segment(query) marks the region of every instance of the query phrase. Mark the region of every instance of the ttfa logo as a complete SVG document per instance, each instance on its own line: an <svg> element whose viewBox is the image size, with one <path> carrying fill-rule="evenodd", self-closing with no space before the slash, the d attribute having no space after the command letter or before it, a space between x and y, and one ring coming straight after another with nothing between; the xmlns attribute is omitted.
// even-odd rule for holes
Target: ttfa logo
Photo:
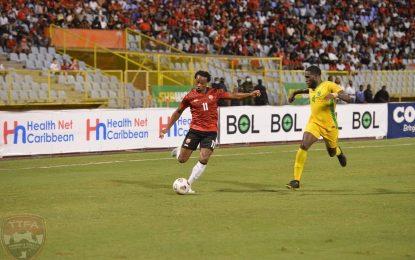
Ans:
<svg viewBox="0 0 415 260"><path fill-rule="evenodd" d="M24 145L26 142L26 128L23 126L18 124L17 120L13 122L13 127L9 125L7 121L6 120L3 124L3 140L4 144L8 144L8 137L9 135L13 135L13 144L17 144L18 142L19 136L21 136L21 140Z"/></svg>
<svg viewBox="0 0 415 260"><path fill-rule="evenodd" d="M87 141L90 141L91 139L91 132L95 132L95 140L100 140L100 129L102 129L102 132L103 140L106 140L107 127L106 126L104 123L100 123L98 118L95 121L95 126L91 126L91 124L90 119L87 119L86 133Z"/></svg>

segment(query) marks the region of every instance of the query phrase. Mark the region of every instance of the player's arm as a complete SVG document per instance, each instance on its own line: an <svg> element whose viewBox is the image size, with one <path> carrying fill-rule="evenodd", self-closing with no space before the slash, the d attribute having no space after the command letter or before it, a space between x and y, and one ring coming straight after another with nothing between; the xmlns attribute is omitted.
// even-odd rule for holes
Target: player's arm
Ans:
<svg viewBox="0 0 415 260"><path fill-rule="evenodd" d="M164 136L174 124L180 117L183 112L186 108L187 107L183 105L183 101L178 108L174 111L169 119L169 120L166 127L161 130L159 136L161 139L165 137Z"/></svg>
<svg viewBox="0 0 415 260"><path fill-rule="evenodd" d="M326 97L326 100L334 99L334 100L338 98L348 103L352 102L351 101L351 99L349 95L347 94L342 90L341 91L333 93L329 93Z"/></svg>
<svg viewBox="0 0 415 260"><path fill-rule="evenodd" d="M260 91L259 90L255 90L249 93L231 93L227 92L226 94L227 95L220 98L233 99L237 99L239 100L244 99L250 97L256 97L261 95Z"/></svg>
<svg viewBox="0 0 415 260"><path fill-rule="evenodd" d="M326 96L326 100L334 99L338 98L348 103L351 103L352 101L351 97L341 89L341 87L334 83L330 86L331 93L330 93Z"/></svg>
<svg viewBox="0 0 415 260"><path fill-rule="evenodd" d="M351 103L352 102L352 98L349 96L351 95L349 95L343 91L341 91L336 94L338 94L338 98L348 103Z"/></svg>
<svg viewBox="0 0 415 260"><path fill-rule="evenodd" d="M295 99L295 96L299 94L309 94L309 89L299 89L301 90L297 90L293 92L292 92L288 100L290 102L288 103L292 103Z"/></svg>

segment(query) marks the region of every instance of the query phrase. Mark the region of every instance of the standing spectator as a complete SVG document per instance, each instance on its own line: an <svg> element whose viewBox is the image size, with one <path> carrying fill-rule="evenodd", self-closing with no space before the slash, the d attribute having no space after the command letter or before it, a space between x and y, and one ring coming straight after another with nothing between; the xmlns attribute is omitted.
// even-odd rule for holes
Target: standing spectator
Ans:
<svg viewBox="0 0 415 260"><path fill-rule="evenodd" d="M353 86L353 84L351 80L349 80L347 86L346 84L345 93L349 95L351 100L351 103L355 103L356 97L356 92Z"/></svg>
<svg viewBox="0 0 415 260"><path fill-rule="evenodd" d="M218 89L222 89L223 91L228 92L228 91L224 82L224 80L223 78L220 79L216 77L214 83L212 84L212 88ZM229 100L221 99L218 101L218 105L221 106L228 106L229 104ZM221 80L223 79L223 81Z"/></svg>
<svg viewBox="0 0 415 260"><path fill-rule="evenodd" d="M259 90L261 94L260 96L254 98L255 105L259 106L264 105L268 105L268 98L267 94L266 89L262 84L262 80L260 79L258 79L258 84L255 86L254 90Z"/></svg>
<svg viewBox="0 0 415 260"><path fill-rule="evenodd" d="M356 103L365 103L364 87L363 85L360 85L359 88L358 92L357 90L356 93Z"/></svg>
<svg viewBox="0 0 415 260"><path fill-rule="evenodd" d="M366 103L373 103L373 94L371 89L371 85L369 84L368 83L366 90L364 92L364 98Z"/></svg>
<svg viewBox="0 0 415 260"><path fill-rule="evenodd" d="M249 93L253 91L254 89L254 87L250 76L247 76L244 83L242 85L242 93ZM253 98L247 98L243 100L243 105L253 105Z"/></svg>
<svg viewBox="0 0 415 260"><path fill-rule="evenodd" d="M224 90L226 92L228 92L228 90L225 83L225 79L222 77L221 76L219 83L220 88ZM224 99L222 99L223 106L230 106L231 104L230 105L230 100ZM221 103L222 102L219 102L220 106L222 106Z"/></svg>
<svg viewBox="0 0 415 260"><path fill-rule="evenodd" d="M236 87L238 88L238 92L242 92L242 80L238 78L237 81L237 86Z"/></svg>
<svg viewBox="0 0 415 260"><path fill-rule="evenodd" d="M221 88L219 86L219 78L217 77L215 77L213 83L211 84L212 88L217 89Z"/></svg>
<svg viewBox="0 0 415 260"><path fill-rule="evenodd" d="M376 103L385 103L389 102L389 94L386 90L386 85L382 86L381 90L380 90L375 94L374 101Z"/></svg>
<svg viewBox="0 0 415 260"><path fill-rule="evenodd" d="M341 87L344 92L345 88L343 85L342 85L340 77L336 77L334 82Z"/></svg>
<svg viewBox="0 0 415 260"><path fill-rule="evenodd" d="M338 85L339 85L344 92L345 88L341 83L341 81L340 77L336 76L338 77L336 77L334 82ZM336 103L341 104L346 104L346 102L338 98L336 99Z"/></svg>
<svg viewBox="0 0 415 260"><path fill-rule="evenodd" d="M231 106L239 106L241 105L241 101L240 100L232 99L231 102ZM239 88L235 86L232 91L233 94L235 94L239 93Z"/></svg>

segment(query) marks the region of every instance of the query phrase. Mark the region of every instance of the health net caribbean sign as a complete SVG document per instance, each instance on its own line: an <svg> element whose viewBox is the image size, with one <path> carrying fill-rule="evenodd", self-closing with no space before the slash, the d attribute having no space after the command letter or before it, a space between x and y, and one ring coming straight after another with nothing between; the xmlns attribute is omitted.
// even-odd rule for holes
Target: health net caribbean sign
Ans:
<svg viewBox="0 0 415 260"><path fill-rule="evenodd" d="M0 132L2 136L0 148L3 156L64 153L134 149L164 147L176 147L182 140L183 136L187 133L190 122L190 113L185 113L172 128L165 139L161 140L158 136L174 109L139 109L135 110L75 110L53 111L33 111L20 113L6 112L0 112Z"/></svg>

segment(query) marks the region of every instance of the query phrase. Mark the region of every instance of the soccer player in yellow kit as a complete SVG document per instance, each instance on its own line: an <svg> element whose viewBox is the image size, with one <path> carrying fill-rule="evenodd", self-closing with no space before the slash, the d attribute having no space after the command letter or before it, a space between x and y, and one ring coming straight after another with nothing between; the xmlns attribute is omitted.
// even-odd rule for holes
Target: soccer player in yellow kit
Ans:
<svg viewBox="0 0 415 260"><path fill-rule="evenodd" d="M337 157L342 167L345 167L347 162L344 154L338 145L338 129L335 112L335 99L338 98L347 102L350 102L350 97L342 90L340 86L333 82L329 81L322 82L321 77L321 70L316 66L311 66L306 69L305 74L306 83L309 88L293 92L289 99L290 103L294 101L297 94L309 94L311 113L308 123L305 129L300 147L297 152L294 167L294 179L285 186L290 189L296 189L300 188L300 181L303 169L307 156L307 150L322 136L330 157L338 156Z"/></svg>

